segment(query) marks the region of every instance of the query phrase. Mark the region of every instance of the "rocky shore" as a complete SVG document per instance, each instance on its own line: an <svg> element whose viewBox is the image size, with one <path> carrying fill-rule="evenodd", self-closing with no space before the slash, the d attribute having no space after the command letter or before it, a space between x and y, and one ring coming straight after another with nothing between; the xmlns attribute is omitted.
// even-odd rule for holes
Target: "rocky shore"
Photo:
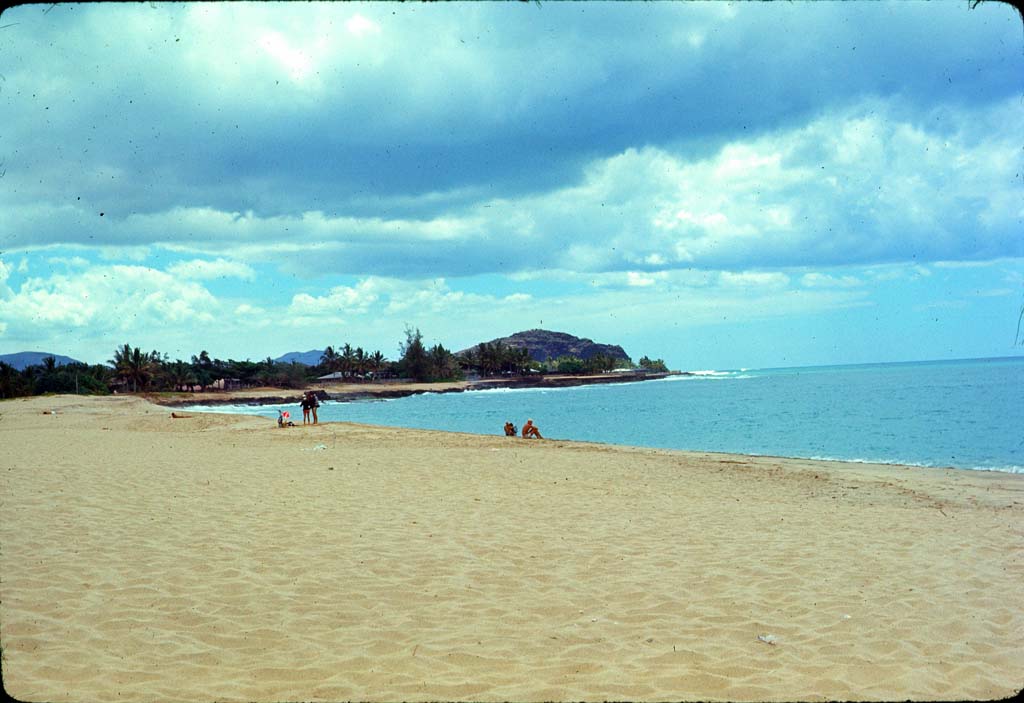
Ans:
<svg viewBox="0 0 1024 703"><path fill-rule="evenodd" d="M426 393L446 393L499 388L557 388L612 383L628 383L662 379L669 376L691 374L687 372L624 372L585 376L563 375L545 375L502 377L477 380L433 383L414 383L394 381L316 385L312 385L305 389L256 388L234 391L217 391L198 393L167 393L146 395L147 400L164 406L177 407L196 405L269 405L298 403L306 390L313 390L320 399L342 402L391 399Z"/></svg>

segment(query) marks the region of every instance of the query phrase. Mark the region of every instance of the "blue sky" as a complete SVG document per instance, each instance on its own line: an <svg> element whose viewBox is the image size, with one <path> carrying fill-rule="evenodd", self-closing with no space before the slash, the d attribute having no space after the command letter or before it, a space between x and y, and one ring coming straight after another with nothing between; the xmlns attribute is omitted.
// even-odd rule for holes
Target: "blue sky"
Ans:
<svg viewBox="0 0 1024 703"><path fill-rule="evenodd" d="M1024 295L1024 30L1017 12L1004 3L855 1L838 3L157 3L18 6L0 15L0 353L39 349L99 363L125 342L186 359L204 349L217 358L257 359L348 342L395 358L407 324L452 350L537 326L622 345L635 359L647 354L680 369L739 368L1015 355L1014 337Z"/></svg>

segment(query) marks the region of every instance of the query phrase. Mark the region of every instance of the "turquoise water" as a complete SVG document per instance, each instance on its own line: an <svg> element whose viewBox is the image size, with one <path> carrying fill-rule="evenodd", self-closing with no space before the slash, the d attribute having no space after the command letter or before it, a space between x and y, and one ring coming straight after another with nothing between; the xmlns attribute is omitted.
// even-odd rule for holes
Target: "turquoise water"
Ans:
<svg viewBox="0 0 1024 703"><path fill-rule="evenodd" d="M322 421L339 421L499 435L506 419L520 427L530 417L547 438L580 440L649 447L764 455L1024 472L1024 357L997 359L709 372L654 381L557 389L504 389L413 396L394 400L322 404L318 414ZM254 407L194 408L258 414L276 418L278 406ZM302 418L297 406L281 406Z"/></svg>

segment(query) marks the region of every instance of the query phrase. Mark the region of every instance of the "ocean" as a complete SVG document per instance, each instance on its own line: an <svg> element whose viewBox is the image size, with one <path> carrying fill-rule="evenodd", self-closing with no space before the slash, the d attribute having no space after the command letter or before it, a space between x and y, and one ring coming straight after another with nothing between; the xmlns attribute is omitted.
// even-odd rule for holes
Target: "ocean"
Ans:
<svg viewBox="0 0 1024 703"><path fill-rule="evenodd" d="M485 434L502 434L506 420L520 428L531 417L546 438L600 442L644 447L1012 472L1024 473L1024 357L989 359L744 370L705 371L653 381L553 389L504 389L421 395L389 400L321 403L320 422L340 421ZM301 420L301 410L296 406L194 406L194 410L256 414L276 418L279 407Z"/></svg>

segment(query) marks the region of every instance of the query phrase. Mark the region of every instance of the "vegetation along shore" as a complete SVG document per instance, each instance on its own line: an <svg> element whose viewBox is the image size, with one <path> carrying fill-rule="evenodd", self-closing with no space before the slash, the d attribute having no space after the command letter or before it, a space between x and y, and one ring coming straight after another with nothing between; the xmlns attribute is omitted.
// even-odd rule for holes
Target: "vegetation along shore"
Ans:
<svg viewBox="0 0 1024 703"><path fill-rule="evenodd" d="M259 361L212 358L205 349L187 360L171 359L157 350L146 352L127 343L116 349L107 364L87 364L56 355L13 354L0 357L0 399L54 393L85 395L137 393L164 405L296 402L304 390L314 390L323 399L343 400L400 397L426 392L452 392L500 387L553 387L648 380L672 374L661 359L652 360L645 356L635 363L620 346L597 343L565 333L534 329L478 344L455 353L438 344L428 348L419 329L406 328L398 360L391 361L378 350L371 353L348 344L302 354L292 353Z"/></svg>

